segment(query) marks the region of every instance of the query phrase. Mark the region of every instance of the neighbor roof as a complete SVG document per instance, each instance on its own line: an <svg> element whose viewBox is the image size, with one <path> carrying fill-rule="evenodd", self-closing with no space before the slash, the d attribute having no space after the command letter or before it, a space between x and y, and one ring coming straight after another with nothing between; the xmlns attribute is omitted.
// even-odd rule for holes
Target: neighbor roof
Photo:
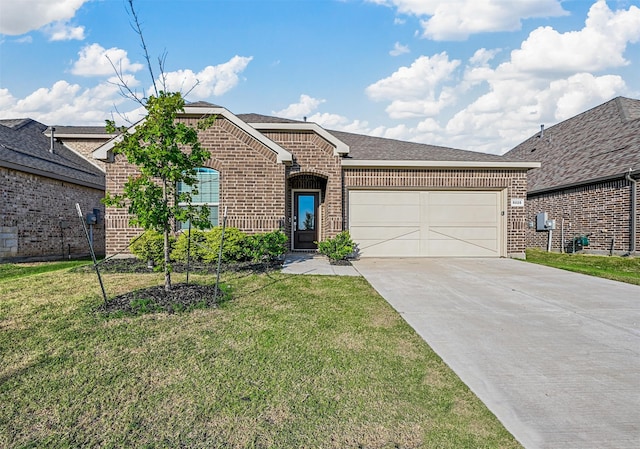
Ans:
<svg viewBox="0 0 640 449"><path fill-rule="evenodd" d="M533 193L559 189L623 177L630 170L635 174L640 173L640 100L618 97L601 105L555 125L538 133L506 153L505 157L514 160L536 160L542 162L541 168L531 170L528 175L528 192Z"/></svg>
<svg viewBox="0 0 640 449"><path fill-rule="evenodd" d="M0 120L0 166L98 189L104 190L105 184L104 172L59 142L54 142L54 151L50 153L51 141L44 133L49 127L32 119L12 119L10 120Z"/></svg>

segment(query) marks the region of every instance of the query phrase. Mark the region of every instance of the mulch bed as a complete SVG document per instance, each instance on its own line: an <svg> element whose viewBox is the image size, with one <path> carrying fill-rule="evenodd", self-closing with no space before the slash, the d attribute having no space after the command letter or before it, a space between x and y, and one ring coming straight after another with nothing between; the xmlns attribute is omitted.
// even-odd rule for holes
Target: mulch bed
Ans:
<svg viewBox="0 0 640 449"><path fill-rule="evenodd" d="M205 285L180 283L172 285L171 291L165 291L164 286L154 286L126 293L109 299L106 305L102 305L100 310L109 314L121 312L129 314L140 314L158 312L165 312L172 313L200 308L216 308L221 301L227 298L224 292L218 290L216 299L215 285Z"/></svg>
<svg viewBox="0 0 640 449"><path fill-rule="evenodd" d="M108 299L107 303L100 306L99 311L110 315L121 313L137 315L146 313L163 312L173 313L191 310L195 308L215 308L223 301L232 299L230 294L220 289L216 293L215 285L203 285L191 283L173 283L171 291L165 291L164 285L160 285L137 290L114 297ZM154 268L149 268L145 262L134 258L115 258L100 262L99 267L101 273L155 273ZM221 271L232 272L248 272L261 273L281 268L282 262L266 263L242 262L221 265ZM189 267L189 273L216 275L217 264L192 263ZM185 263L173 263L172 268L172 273L184 273L188 270ZM72 271L85 272L95 271L93 265L84 265L73 269Z"/></svg>

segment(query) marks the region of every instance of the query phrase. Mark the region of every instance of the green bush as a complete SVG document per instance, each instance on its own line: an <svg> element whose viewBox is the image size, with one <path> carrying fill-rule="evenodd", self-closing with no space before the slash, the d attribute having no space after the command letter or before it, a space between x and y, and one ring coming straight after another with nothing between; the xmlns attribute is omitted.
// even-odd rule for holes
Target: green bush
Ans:
<svg viewBox="0 0 640 449"><path fill-rule="evenodd" d="M317 242L318 246L318 252L326 256L333 261L345 260L349 256L354 253L356 246L352 240L348 231L344 231L332 238L329 238L321 242Z"/></svg>
<svg viewBox="0 0 640 449"><path fill-rule="evenodd" d="M149 230L144 232L140 237L133 239L130 248L131 253L135 255L139 259L146 261L153 260L156 266L161 266L164 262L164 241L163 234L153 230ZM170 237L170 248L174 243L176 238Z"/></svg>
<svg viewBox="0 0 640 449"><path fill-rule="evenodd" d="M210 250L207 245L207 231L192 229L190 235L191 242L189 247L189 232L182 232L178 237L171 255L172 260L183 262L187 262L187 253L189 248L190 261L201 262L204 260L205 256Z"/></svg>
<svg viewBox="0 0 640 449"><path fill-rule="evenodd" d="M246 254L253 262L272 262L277 260L287 252L287 236L280 230L247 236L246 249Z"/></svg>
<svg viewBox="0 0 640 449"><path fill-rule="evenodd" d="M236 228L229 227L224 230L224 240L222 254L222 260L226 262L232 262L247 260L246 243L247 235ZM206 250L203 256L203 261L207 263L217 262L219 253L222 231L222 227L216 227L206 232L206 240L205 242Z"/></svg>

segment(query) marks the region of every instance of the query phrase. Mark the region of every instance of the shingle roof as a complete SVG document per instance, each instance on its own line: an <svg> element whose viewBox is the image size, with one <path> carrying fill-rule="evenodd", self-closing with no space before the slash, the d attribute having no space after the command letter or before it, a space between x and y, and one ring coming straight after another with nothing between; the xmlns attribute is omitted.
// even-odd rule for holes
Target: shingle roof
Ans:
<svg viewBox="0 0 640 449"><path fill-rule="evenodd" d="M383 161L390 160L423 161L503 161L501 156L431 145L363 135L329 130L330 133L348 145L350 149L349 158L356 160L379 160Z"/></svg>
<svg viewBox="0 0 640 449"><path fill-rule="evenodd" d="M98 135L103 136L108 134L105 126L59 126L57 125L53 127L55 128L54 135L72 135L85 136L90 138L93 135ZM45 131L45 135L49 135L49 130Z"/></svg>
<svg viewBox="0 0 640 449"><path fill-rule="evenodd" d="M533 160L542 162L542 167L528 172L528 189L530 193L555 189L623 176L630 169L635 172L640 171L640 100L618 97L601 105L555 125L538 133L517 146L504 155L508 160Z"/></svg>
<svg viewBox="0 0 640 449"><path fill-rule="evenodd" d="M368 160L391 161L399 160L408 161L484 161L488 162L505 160L500 156L419 143L396 140L332 130L326 130L331 134L349 146L349 153L348 158L354 160ZM256 114L238 114L239 118L248 123L304 123L304 122Z"/></svg>
<svg viewBox="0 0 640 449"><path fill-rule="evenodd" d="M54 153L50 152L50 139L43 133L49 128L45 125L30 119L10 120L0 120L0 166L19 170L94 188L104 189L105 183L104 173L98 168L59 142L54 142Z"/></svg>

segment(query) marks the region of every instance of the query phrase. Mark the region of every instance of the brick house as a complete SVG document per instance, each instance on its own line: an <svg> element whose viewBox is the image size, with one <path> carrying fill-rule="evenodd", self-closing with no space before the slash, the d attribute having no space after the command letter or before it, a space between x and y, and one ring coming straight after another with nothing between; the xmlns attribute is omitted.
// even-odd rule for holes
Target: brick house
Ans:
<svg viewBox="0 0 640 449"><path fill-rule="evenodd" d="M100 217L104 217L104 208L100 201L104 196L105 177L101 169L51 135L51 130L45 125L30 119L0 120L0 262L55 259L81 257L90 254L84 231L77 215L75 204L79 204L85 214L98 208ZM91 227L95 249L98 254L104 254L104 220L100 219L97 224Z"/></svg>
<svg viewBox="0 0 640 449"><path fill-rule="evenodd" d="M201 144L210 151L211 157L200 171L200 194L193 201L210 205L212 223L220 224L223 212L227 211L227 225L251 233L282 229L288 236L291 250L314 250L317 242L347 229L359 246L361 256L445 256L524 257L527 218L524 206L527 184L527 170L540 164L523 161L511 161L499 156L327 130L314 123L294 121L254 114L235 115L223 107L201 102L188 104L178 119L193 126L203 116L216 115L215 125L200 133ZM106 208L106 251L108 255L124 252L129 241L142 231L128 226L129 217L124 209ZM106 163L106 190L113 193L120 193L125 182L136 171L121 155L114 158L112 151L115 138L94 151L92 156Z"/></svg>
<svg viewBox="0 0 640 449"><path fill-rule="evenodd" d="M542 162L541 167L530 171L528 177L527 208L527 220L531 224L526 232L527 247L547 248L551 238L551 248L556 251L565 250L574 251L574 238L588 235L589 245L583 249L590 252L626 254L635 252L640 242L637 232L638 221L640 217L637 195L637 180L640 174L640 100L618 97L542 131L510 150L505 156L512 160L536 160ZM542 212L550 220L555 220L555 230L538 230L536 219Z"/></svg>

